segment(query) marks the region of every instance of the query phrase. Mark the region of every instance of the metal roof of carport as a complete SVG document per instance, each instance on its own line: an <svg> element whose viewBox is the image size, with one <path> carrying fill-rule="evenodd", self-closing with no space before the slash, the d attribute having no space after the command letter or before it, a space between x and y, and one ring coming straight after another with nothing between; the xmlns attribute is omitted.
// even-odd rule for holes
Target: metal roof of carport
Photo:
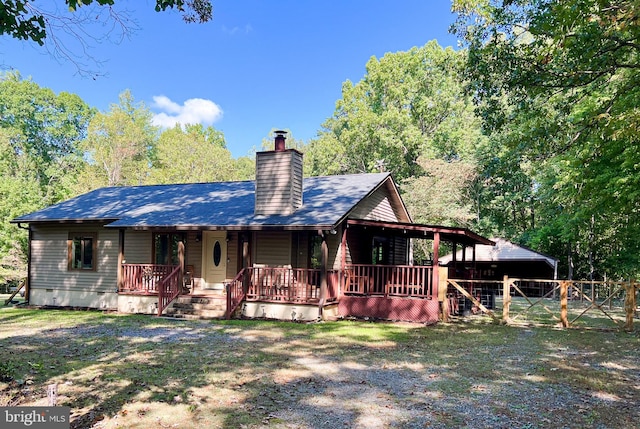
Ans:
<svg viewBox="0 0 640 429"><path fill-rule="evenodd" d="M354 226L366 228L376 228L382 230L403 232L401 233L410 238L433 239L436 233L440 233L440 240L466 245L482 244L492 246L496 243L471 231L465 228L439 226L411 223L400 223L368 220L348 219L348 227Z"/></svg>
<svg viewBox="0 0 640 429"><path fill-rule="evenodd" d="M499 238L491 238L496 243L493 245L485 245L476 247L475 262L544 262L553 268L557 267L558 260L552 257L528 248L524 246L513 243L505 239ZM443 263L450 263L453 259L453 254L441 256L440 261ZM456 260L460 261L462 258L462 249L456 253Z"/></svg>

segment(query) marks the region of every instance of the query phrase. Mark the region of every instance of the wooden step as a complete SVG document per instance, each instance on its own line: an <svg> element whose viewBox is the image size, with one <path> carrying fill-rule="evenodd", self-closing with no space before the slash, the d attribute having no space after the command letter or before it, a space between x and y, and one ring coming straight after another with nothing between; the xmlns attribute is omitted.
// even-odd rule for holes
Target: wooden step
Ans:
<svg viewBox="0 0 640 429"><path fill-rule="evenodd" d="M224 318L226 314L226 297L222 295L207 296L189 295L181 295L166 309L163 315L168 317L188 319L209 319Z"/></svg>

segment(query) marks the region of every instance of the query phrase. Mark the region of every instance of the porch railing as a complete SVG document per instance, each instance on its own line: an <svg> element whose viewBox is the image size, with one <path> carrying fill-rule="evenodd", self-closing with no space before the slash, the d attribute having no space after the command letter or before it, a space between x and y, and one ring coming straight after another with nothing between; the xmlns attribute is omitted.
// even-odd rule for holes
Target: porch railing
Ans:
<svg viewBox="0 0 640 429"><path fill-rule="evenodd" d="M422 298L433 298L437 296L437 290L433 284L433 266L384 265L349 264L346 266L343 293L358 295L375 295Z"/></svg>
<svg viewBox="0 0 640 429"><path fill-rule="evenodd" d="M245 294L243 285L246 280L248 273L246 268L243 268L232 281L226 284L227 306L225 315L227 319L231 319L235 311L245 298Z"/></svg>
<svg viewBox="0 0 640 429"><path fill-rule="evenodd" d="M285 267L253 267L247 268L249 275L249 283L247 293L247 300L252 301L265 301L311 303L319 302L320 296L320 270L312 269L301 269Z"/></svg>
<svg viewBox="0 0 640 429"><path fill-rule="evenodd" d="M160 282L175 270L176 266L170 265L140 264L122 264L122 284L118 291L126 293L130 292L138 294L145 294L154 295L158 293Z"/></svg>
<svg viewBox="0 0 640 429"><path fill-rule="evenodd" d="M167 276L162 279L158 284L158 316L161 316L164 310L180 293L182 289L180 278L180 267L175 267L175 269Z"/></svg>

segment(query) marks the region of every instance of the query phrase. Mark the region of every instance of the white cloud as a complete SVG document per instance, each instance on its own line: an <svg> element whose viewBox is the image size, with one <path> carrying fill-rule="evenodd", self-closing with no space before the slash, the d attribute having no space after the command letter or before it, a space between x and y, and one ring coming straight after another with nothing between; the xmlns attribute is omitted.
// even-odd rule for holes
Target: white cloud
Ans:
<svg viewBox="0 0 640 429"><path fill-rule="evenodd" d="M221 108L213 101L199 98L187 99L182 106L166 97L162 95L153 97L153 108L162 111L154 115L152 120L153 124L165 128L170 128L174 126L178 123L182 125L189 124L197 124L210 125L222 118L223 112Z"/></svg>

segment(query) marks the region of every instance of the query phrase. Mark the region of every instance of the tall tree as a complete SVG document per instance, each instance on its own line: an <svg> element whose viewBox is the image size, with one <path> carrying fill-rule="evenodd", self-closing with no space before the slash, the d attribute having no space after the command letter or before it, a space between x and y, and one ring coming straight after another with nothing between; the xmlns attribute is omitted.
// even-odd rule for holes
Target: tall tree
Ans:
<svg viewBox="0 0 640 429"><path fill-rule="evenodd" d="M223 133L212 127L205 127L200 124L182 126L178 124L173 128L163 131L158 141L156 149L153 170L149 179L149 183L182 183L222 181L246 179L246 172L239 170L236 161L232 159L231 154L227 148Z"/></svg>
<svg viewBox="0 0 640 429"><path fill-rule="evenodd" d="M477 199L476 151L485 143L479 118L475 114L471 98L464 94L464 81L462 73L467 52L440 47L434 40L422 47L416 47L405 52L389 53L380 59L371 58L366 66L367 74L360 82L353 84L348 81L343 84L342 99L337 101L335 114L325 122L317 140L311 142L305 149L305 167L312 175L388 171L394 174L415 221L419 222L454 225L468 225L476 216L475 205L468 203Z"/></svg>
<svg viewBox="0 0 640 429"><path fill-rule="evenodd" d="M637 276L640 265L640 254L636 251L639 235L640 210L639 187L640 143L637 131L640 123L640 26L636 1L559 0L503 2L488 0L456 1L453 6L460 14L455 30L467 40L470 52L468 64L472 83L471 89L481 109L487 130L503 135L507 154L515 164L528 164L536 197L545 202L539 206L542 220L526 234L531 242L552 244L554 249L564 249L579 270L577 276Z"/></svg>
<svg viewBox="0 0 640 429"><path fill-rule="evenodd" d="M37 182L46 198L42 204L49 204L67 196L65 187L59 185L74 176L82 161L78 143L86 136L87 126L94 111L76 95L63 92L57 95L48 88L42 88L29 79L23 79L17 71L0 75L0 127L8 141L8 146L3 146L5 159L13 159L11 175L32 178Z"/></svg>
<svg viewBox="0 0 640 429"><path fill-rule="evenodd" d="M13 218L59 201L69 195L71 184L75 181L82 162L79 142L85 137L87 127L93 111L76 95L65 93L56 94L49 89L41 87L32 81L22 79L18 72L0 75L0 202L0 278L10 280L25 274L27 247L27 232L8 222Z"/></svg>
<svg viewBox="0 0 640 429"><path fill-rule="evenodd" d="M152 114L143 103L136 103L129 90L120 93L119 104L111 104L109 112L96 114L89 126L88 135L82 146L89 161L88 169L85 173L83 186L88 190L101 186L139 185L147 182L158 131L156 127L151 124ZM97 178L98 182L90 182Z"/></svg>
<svg viewBox="0 0 640 429"><path fill-rule="evenodd" d="M422 174L421 168L416 161L421 156L451 160L472 156L475 144L481 137L475 116L469 98L464 96L460 73L467 53L440 47L435 40L405 52L390 53L379 59L371 58L366 66L367 73L361 81L355 84L347 80L343 85L341 99L337 101L335 114L324 123L317 141L312 141L307 150L313 172L319 174L389 171L399 180Z"/></svg>

